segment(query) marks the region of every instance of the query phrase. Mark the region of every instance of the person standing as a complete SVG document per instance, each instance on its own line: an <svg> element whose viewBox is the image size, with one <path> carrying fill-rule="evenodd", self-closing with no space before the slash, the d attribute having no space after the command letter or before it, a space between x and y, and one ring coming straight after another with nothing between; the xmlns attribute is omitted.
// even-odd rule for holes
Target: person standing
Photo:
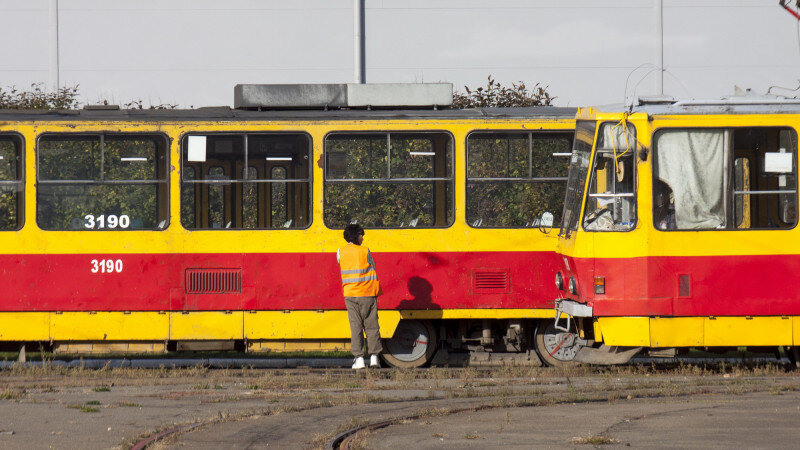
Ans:
<svg viewBox="0 0 800 450"><path fill-rule="evenodd" d="M337 251L337 259L340 265L344 297L351 331L351 351L355 358L352 369L361 369L365 367L363 333L366 332L368 351L370 355L370 367L381 367L377 356L383 351L380 335L377 311L377 298L382 292L375 268L374 261L368 248L362 245L365 230L358 224L348 224L344 230L344 239L348 243Z"/></svg>

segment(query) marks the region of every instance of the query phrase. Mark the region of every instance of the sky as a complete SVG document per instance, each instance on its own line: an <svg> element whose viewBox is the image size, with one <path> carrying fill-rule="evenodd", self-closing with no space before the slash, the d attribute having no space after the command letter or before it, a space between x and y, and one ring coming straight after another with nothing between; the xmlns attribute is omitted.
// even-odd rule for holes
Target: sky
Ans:
<svg viewBox="0 0 800 450"><path fill-rule="evenodd" d="M167 103L188 107L232 105L235 83L345 83L354 81L353 0L58 0L58 76L61 85L79 85L82 102L142 100L145 105ZM654 64L658 47L653 0L365 0L366 82L452 82L458 88L483 85L489 75L506 84L519 81L546 86L560 107L622 102L627 94L651 95L656 93ZM772 0L663 0L664 93L680 98L716 98L733 93L734 85L764 93L773 85L794 89L800 84L800 32L797 21ZM0 0L0 43L0 87L26 87L33 83L54 84L50 9L51 0ZM772 93L798 94L773 88Z"/></svg>

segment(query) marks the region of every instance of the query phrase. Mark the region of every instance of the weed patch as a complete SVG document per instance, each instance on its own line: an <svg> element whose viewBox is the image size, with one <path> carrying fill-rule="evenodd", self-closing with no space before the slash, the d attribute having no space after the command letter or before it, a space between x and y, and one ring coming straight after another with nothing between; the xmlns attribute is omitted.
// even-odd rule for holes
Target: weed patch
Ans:
<svg viewBox="0 0 800 450"><path fill-rule="evenodd" d="M98 412L101 410L98 408L96 408L92 406L86 405L67 405L66 407L70 409L76 409L82 412L87 413L93 413Z"/></svg>
<svg viewBox="0 0 800 450"><path fill-rule="evenodd" d="M618 441L608 436L600 435L590 435L592 436L576 437L572 438L570 442L573 444L582 445L592 445L596 446L603 445L608 445L613 444Z"/></svg>

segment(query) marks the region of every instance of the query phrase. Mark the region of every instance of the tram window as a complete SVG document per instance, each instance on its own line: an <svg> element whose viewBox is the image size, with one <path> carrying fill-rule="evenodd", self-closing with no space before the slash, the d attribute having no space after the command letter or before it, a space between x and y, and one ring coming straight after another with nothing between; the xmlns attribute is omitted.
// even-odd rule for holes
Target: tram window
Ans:
<svg viewBox="0 0 800 450"><path fill-rule="evenodd" d="M603 123L598 139L591 175L583 224L586 231L626 231L634 228L636 220L636 166L635 162L636 142L634 126L624 123Z"/></svg>
<svg viewBox="0 0 800 450"><path fill-rule="evenodd" d="M326 226L335 229L343 228L349 223L358 223L367 228L421 228L444 227L452 224L454 211L452 198L453 186L453 139L446 133L427 133L393 132L389 133L376 133L330 134L325 141L325 174L323 215Z"/></svg>
<svg viewBox="0 0 800 450"><path fill-rule="evenodd" d="M208 205L209 223L211 228L231 228L231 221L226 220L225 207L225 192L226 188L230 190L231 183L216 183L208 186ZM208 179L221 180L226 179L224 169L220 166L215 166L208 169Z"/></svg>
<svg viewBox="0 0 800 450"><path fill-rule="evenodd" d="M794 130L775 128L742 128L733 130L734 181L733 186L733 226L738 229L776 229L793 227L797 219L797 182L795 158L797 145Z"/></svg>
<svg viewBox="0 0 800 450"><path fill-rule="evenodd" d="M0 231L16 230L22 227L22 217L24 186L22 174L23 169L22 158L22 140L16 136L0 135Z"/></svg>
<svg viewBox="0 0 800 450"><path fill-rule="evenodd" d="M181 192L181 200L180 211L181 223L184 228L194 228L196 225L196 216L197 184L192 183L190 184L182 185ZM184 167L182 173L183 180L195 180L196 178L195 169L192 167Z"/></svg>
<svg viewBox="0 0 800 450"><path fill-rule="evenodd" d="M750 175L750 166L748 158L739 157L735 159L734 166L734 190L744 192L751 190ZM749 196L741 195L734 195L734 210L735 224L736 228L750 228L751 225L750 202Z"/></svg>
<svg viewBox="0 0 800 450"><path fill-rule="evenodd" d="M793 228L797 221L797 169L796 165L797 139L794 131L787 128L750 127L726 129L680 129L662 130L656 136L654 178L654 212L656 228L664 230L761 229ZM664 203L675 212L672 223L659 221ZM671 190L670 202L659 201L666 186Z"/></svg>
<svg viewBox="0 0 800 450"><path fill-rule="evenodd" d="M310 171L311 141L307 135L298 133L239 133L233 134L190 135L184 138L182 152L182 191L181 222L186 229L273 229L306 228L310 223L311 199L311 182Z"/></svg>
<svg viewBox="0 0 800 450"><path fill-rule="evenodd" d="M726 224L724 193L724 155L728 133L723 129L670 129L660 131L655 137L655 158L654 193L656 197L654 215L658 219L668 214L664 208L674 210L674 220L656 223L656 227L663 230L677 229L682 230L715 229L725 228Z"/></svg>
<svg viewBox="0 0 800 450"><path fill-rule="evenodd" d="M273 183L271 191L271 206L270 215L271 213L273 223L284 223L288 220L287 183ZM283 167L272 167L272 179L279 180L283 180L287 178L286 173L286 169Z"/></svg>
<svg viewBox="0 0 800 450"><path fill-rule="evenodd" d="M164 136L129 134L63 135L50 134L40 137L37 147L38 168L37 207L37 222L43 230L80 230L87 231L165 229L168 222L167 144Z"/></svg>
<svg viewBox="0 0 800 450"><path fill-rule="evenodd" d="M242 212L243 228L250 229L258 228L258 190L259 184L248 182L243 183L242 200ZM256 167L252 166L248 166L247 169L246 179L251 180L258 179L258 172Z"/></svg>
<svg viewBox="0 0 800 450"><path fill-rule="evenodd" d="M467 148L466 219L469 226L480 228L555 227L560 226L566 187L568 166L572 142L572 133L484 132L474 132L468 137Z"/></svg>

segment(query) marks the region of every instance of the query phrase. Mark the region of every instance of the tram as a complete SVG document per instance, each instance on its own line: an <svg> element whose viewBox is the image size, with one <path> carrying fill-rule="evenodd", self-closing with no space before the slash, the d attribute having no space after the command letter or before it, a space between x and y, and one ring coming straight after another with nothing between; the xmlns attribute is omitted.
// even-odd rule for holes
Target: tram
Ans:
<svg viewBox="0 0 800 450"><path fill-rule="evenodd" d="M349 331L335 252L343 243L342 228L356 221L366 229L365 244L371 248L385 294L378 301L388 364L410 368L429 363L436 350L522 355L534 359L537 326L553 321L556 290L549 278L559 265L556 249L573 138L575 109L547 107L458 110L385 105L381 108L330 108L331 99L316 103L303 99L280 108L251 102L242 107L183 110L122 110L104 105L76 111L0 111L0 342L5 348L39 344L58 352L159 352L176 350L319 351L348 349Z"/></svg>
<svg viewBox="0 0 800 450"><path fill-rule="evenodd" d="M622 363L644 348L654 354L669 355L690 347L721 349L740 346L777 348L783 345L796 360L800 336L800 292L797 287L800 270L800 237L797 227L797 135L800 124L800 100L744 96L713 101L660 99L642 99L632 106L579 108L559 243L559 269L554 273L559 294L559 319L552 325L544 351L560 362L577 361L601 363Z"/></svg>

